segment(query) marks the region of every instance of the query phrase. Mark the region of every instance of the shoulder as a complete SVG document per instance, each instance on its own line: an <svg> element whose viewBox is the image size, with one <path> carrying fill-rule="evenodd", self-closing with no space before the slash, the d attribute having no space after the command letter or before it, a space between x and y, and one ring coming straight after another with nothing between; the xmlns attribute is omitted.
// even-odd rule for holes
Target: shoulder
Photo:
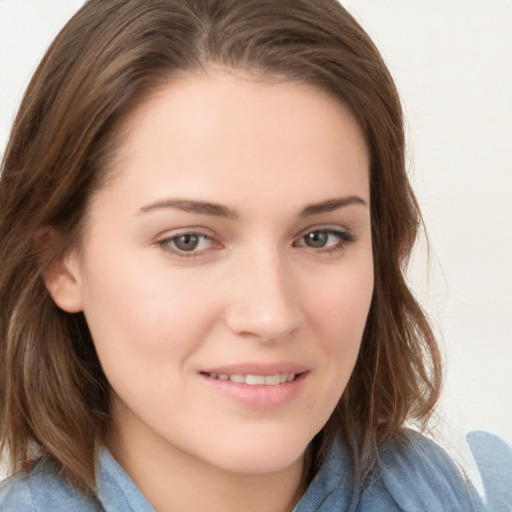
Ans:
<svg viewBox="0 0 512 512"><path fill-rule="evenodd" d="M467 440L480 474L485 492L487 505L490 510L512 510L512 449L508 444L498 437L490 433L482 431L472 431L467 436Z"/></svg>
<svg viewBox="0 0 512 512"><path fill-rule="evenodd" d="M459 470L444 450L432 441L418 433L407 430L400 439L387 444L382 448L378 468L363 495L362 500L366 504L385 502L395 510L419 511L426 510L471 512L485 510L483 502L469 481L464 478Z"/></svg>
<svg viewBox="0 0 512 512"><path fill-rule="evenodd" d="M49 463L38 463L30 473L23 473L7 479L0 484L0 511L19 512L44 512L48 511L57 512L68 512L72 510L78 512L97 511L95 504L89 500L56 474Z"/></svg>
<svg viewBox="0 0 512 512"><path fill-rule="evenodd" d="M378 463L363 481L353 481L353 458L345 443L340 440L333 444L322 466L294 511L299 512L346 510L361 512L422 512L429 510L440 512L480 512L486 510L482 500L473 487L462 475L445 451L432 441L417 433L407 430L400 438L388 443L381 448Z"/></svg>
<svg viewBox="0 0 512 512"><path fill-rule="evenodd" d="M28 484L26 475L18 475L18 476L7 479L0 483L0 510L8 510L13 512L24 511L31 512L36 510L33 503Z"/></svg>

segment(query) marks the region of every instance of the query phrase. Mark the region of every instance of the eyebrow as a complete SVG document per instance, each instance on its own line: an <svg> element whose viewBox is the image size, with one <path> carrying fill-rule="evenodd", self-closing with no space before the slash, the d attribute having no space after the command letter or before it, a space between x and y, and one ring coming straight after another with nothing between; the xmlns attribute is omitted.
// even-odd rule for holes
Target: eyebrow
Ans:
<svg viewBox="0 0 512 512"><path fill-rule="evenodd" d="M184 199L174 199L170 198L155 202L140 208L139 213L144 213L163 208L175 208L190 213L194 213L218 217L225 217L231 219L238 219L239 215L236 211L228 207L218 204L205 201L201 201ZM335 198L306 206L299 214L300 217L306 217L319 214L331 212L343 207L351 205L361 205L366 206L367 202L362 198L358 196L346 196L348 197Z"/></svg>
<svg viewBox="0 0 512 512"><path fill-rule="evenodd" d="M307 217L313 215L324 213L328 213L336 210L343 207L351 205L360 205L367 206L367 202L362 198L358 196L346 196L348 197L335 198L327 200L322 202L309 205L303 209L299 216L303 217Z"/></svg>
<svg viewBox="0 0 512 512"><path fill-rule="evenodd" d="M238 218L238 213L231 209L225 206L209 202L183 199L166 199L164 200L155 202L141 208L138 212L143 213L162 208L175 208L187 212L212 216L225 217L234 219Z"/></svg>

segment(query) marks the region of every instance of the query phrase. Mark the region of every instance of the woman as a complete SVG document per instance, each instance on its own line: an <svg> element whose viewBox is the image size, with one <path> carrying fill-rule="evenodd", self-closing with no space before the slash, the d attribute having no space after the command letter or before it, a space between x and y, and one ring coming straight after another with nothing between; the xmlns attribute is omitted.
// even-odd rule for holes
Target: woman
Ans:
<svg viewBox="0 0 512 512"><path fill-rule="evenodd" d="M424 429L440 394L440 354L428 323L402 277L420 222L419 211L404 169L404 142L400 103L391 77L368 36L335 0L213 0L91 0L71 19L48 51L29 86L13 128L2 167L0 219L1 256L2 446L8 451L15 477L2 486L0 501L5 510L283 510L481 510L483 503L444 453L433 443L405 428L406 422Z"/></svg>

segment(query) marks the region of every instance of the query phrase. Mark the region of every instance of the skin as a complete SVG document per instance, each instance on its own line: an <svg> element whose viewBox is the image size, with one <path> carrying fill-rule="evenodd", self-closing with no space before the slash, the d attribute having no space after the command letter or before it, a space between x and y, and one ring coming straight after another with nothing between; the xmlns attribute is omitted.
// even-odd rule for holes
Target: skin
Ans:
<svg viewBox="0 0 512 512"><path fill-rule="evenodd" d="M157 511L291 510L304 491L301 484L306 446L327 421L346 386L356 360L372 295L373 279L369 200L369 160L364 138L354 118L340 102L315 88L295 83L267 83L213 69L202 75L189 75L162 88L130 114L123 130L125 143L116 162L114 178L92 198L83 242L46 275L46 283L56 303L66 312L84 311L104 371L113 389L113 425L106 444ZM223 393L202 372L208 369L249 363L263 366L298 365L305 371L296 393L282 404L269 406L264 390L249 405ZM220 208L190 206L190 201L214 203ZM194 248L194 239L178 238L186 233L200 236ZM329 200L351 197L347 204Z"/></svg>

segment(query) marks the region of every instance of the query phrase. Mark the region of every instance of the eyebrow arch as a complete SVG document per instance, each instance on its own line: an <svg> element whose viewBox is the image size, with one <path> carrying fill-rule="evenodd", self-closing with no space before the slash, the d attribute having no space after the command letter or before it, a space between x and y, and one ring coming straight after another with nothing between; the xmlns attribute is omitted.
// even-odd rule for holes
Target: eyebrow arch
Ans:
<svg viewBox="0 0 512 512"><path fill-rule="evenodd" d="M318 214L331 212L343 207L356 204L367 206L367 202L359 196L349 196L347 197L335 198L327 200L322 202L309 205L303 209L299 216L306 217Z"/></svg>
<svg viewBox="0 0 512 512"><path fill-rule="evenodd" d="M237 212L225 206L209 202L183 199L167 199L155 202L141 208L140 208L139 213L144 213L163 208L176 208L186 212L201 214L212 216L225 217L232 219L238 218Z"/></svg>
<svg viewBox="0 0 512 512"><path fill-rule="evenodd" d="M219 204L203 201L183 199L165 199L139 208L139 213L144 213L163 208L176 208L186 212L233 219L239 218L238 214L235 210ZM307 206L300 212L300 217L306 217L318 214L331 212L343 207L354 204L367 205L366 201L358 196L350 196L331 199L319 203L315 203Z"/></svg>

